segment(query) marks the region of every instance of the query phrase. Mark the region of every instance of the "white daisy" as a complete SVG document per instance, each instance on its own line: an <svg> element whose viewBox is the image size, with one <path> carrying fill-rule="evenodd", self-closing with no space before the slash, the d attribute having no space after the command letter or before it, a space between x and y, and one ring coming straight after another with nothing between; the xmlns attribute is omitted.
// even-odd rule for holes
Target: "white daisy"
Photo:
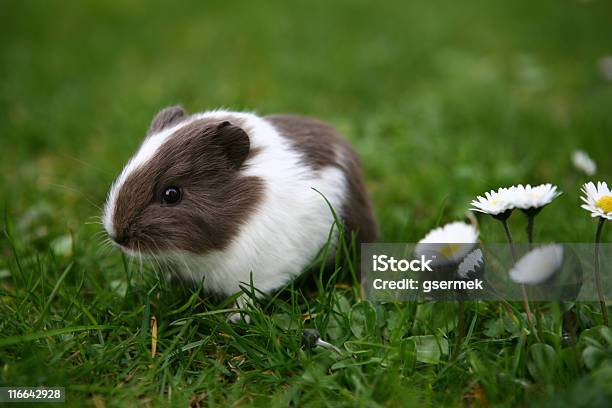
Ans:
<svg viewBox="0 0 612 408"><path fill-rule="evenodd" d="M510 199L516 207L524 210L541 208L548 204L561 194L561 192L557 191L557 186L548 183L532 187L531 185L522 186L524 185L513 186L509 189L512 193Z"/></svg>
<svg viewBox="0 0 612 408"><path fill-rule="evenodd" d="M552 244L539 247L529 252L520 259L512 268L509 273L510 278L517 283L531 285L535 285L546 281L559 269L563 261L563 245Z"/></svg>
<svg viewBox="0 0 612 408"><path fill-rule="evenodd" d="M593 182L588 182L582 188L583 196L580 198L585 202L581 207L586 210L591 212L591 217L601 217L612 221L612 192L608 187L606 182L598 182L596 187Z"/></svg>
<svg viewBox="0 0 612 408"><path fill-rule="evenodd" d="M596 164L590 156L582 150L575 150L572 154L571 160L574 166L579 170L590 176L595 175L597 168Z"/></svg>
<svg viewBox="0 0 612 408"><path fill-rule="evenodd" d="M500 188L496 191L492 190L485 193L484 198L483 196L479 196L471 202L472 208L469 210L481 212L492 215L498 215L514 208L512 197L514 196L512 188Z"/></svg>
<svg viewBox="0 0 612 408"><path fill-rule="evenodd" d="M457 271L458 275L463 279L470 279L470 274L474 273L482 266L484 261L483 254L480 248L477 248L466 256L463 261L459 265Z"/></svg>
<svg viewBox="0 0 612 408"><path fill-rule="evenodd" d="M437 265L451 263L458 263L472 250L478 239L478 230L472 225L462 222L454 222L432 230L422 239L420 240L415 249L415 255L422 255L435 256L432 264Z"/></svg>

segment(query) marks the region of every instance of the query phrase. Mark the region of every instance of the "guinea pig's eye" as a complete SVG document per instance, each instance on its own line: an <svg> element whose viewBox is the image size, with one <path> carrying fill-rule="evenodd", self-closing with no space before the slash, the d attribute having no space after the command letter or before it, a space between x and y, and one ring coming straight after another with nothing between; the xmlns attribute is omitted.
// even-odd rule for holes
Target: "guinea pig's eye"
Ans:
<svg viewBox="0 0 612 408"><path fill-rule="evenodd" d="M180 188L176 187L167 187L162 193L161 200L162 204L169 205L177 204L181 199L182 198L182 194Z"/></svg>

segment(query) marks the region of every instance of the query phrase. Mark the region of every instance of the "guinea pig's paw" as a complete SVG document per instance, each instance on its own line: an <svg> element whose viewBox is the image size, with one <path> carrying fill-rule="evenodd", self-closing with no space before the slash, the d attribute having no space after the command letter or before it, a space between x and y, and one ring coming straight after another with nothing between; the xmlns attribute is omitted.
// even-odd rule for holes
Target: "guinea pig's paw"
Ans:
<svg viewBox="0 0 612 408"><path fill-rule="evenodd" d="M230 323L235 324L241 321L242 321L248 324L250 323L250 316L247 314L243 312L236 312L230 314L227 319Z"/></svg>

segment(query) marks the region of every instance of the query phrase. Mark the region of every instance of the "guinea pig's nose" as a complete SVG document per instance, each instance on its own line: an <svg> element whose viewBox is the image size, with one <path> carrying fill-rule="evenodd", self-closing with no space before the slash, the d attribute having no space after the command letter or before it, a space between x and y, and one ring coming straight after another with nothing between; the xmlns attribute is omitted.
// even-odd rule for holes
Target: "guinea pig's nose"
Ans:
<svg viewBox="0 0 612 408"><path fill-rule="evenodd" d="M129 239L127 234L120 234L122 235L111 236L111 239L115 242L120 245L126 245Z"/></svg>

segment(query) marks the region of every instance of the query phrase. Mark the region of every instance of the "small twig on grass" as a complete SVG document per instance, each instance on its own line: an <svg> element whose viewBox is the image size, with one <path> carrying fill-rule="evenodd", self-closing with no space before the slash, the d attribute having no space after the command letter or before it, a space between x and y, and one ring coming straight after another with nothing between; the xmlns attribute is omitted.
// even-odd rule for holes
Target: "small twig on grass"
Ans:
<svg viewBox="0 0 612 408"><path fill-rule="evenodd" d="M150 321L151 323L151 357L154 358L156 357L157 345L158 333L157 320L155 316L152 316Z"/></svg>

